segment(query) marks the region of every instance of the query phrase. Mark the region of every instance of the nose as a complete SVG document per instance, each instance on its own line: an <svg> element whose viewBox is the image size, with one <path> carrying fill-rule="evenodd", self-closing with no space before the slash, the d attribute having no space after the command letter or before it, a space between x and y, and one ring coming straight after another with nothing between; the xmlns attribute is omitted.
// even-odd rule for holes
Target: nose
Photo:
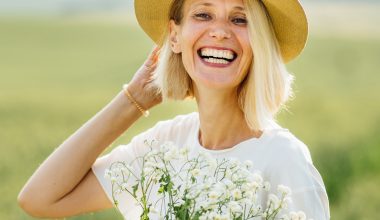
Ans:
<svg viewBox="0 0 380 220"><path fill-rule="evenodd" d="M209 36L217 39L218 40L228 39L231 38L231 34L227 27L224 27L226 26L221 24L219 25L210 30L209 35Z"/></svg>

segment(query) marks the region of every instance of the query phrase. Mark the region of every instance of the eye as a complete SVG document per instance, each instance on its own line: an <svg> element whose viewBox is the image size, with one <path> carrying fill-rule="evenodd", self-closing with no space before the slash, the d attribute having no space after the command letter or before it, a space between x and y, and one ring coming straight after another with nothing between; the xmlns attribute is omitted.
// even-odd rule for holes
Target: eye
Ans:
<svg viewBox="0 0 380 220"><path fill-rule="evenodd" d="M232 21L232 22L236 24L243 25L247 24L247 19L242 17L235 17L237 18L233 18Z"/></svg>
<svg viewBox="0 0 380 220"><path fill-rule="evenodd" d="M207 13L196 13L193 17L199 20L210 20L212 17Z"/></svg>

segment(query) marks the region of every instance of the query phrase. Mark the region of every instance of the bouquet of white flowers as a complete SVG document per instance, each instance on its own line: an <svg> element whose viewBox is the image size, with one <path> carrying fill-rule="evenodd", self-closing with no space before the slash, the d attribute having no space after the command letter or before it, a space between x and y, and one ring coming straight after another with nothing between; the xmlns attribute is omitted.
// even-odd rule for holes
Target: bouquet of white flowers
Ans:
<svg viewBox="0 0 380 220"><path fill-rule="evenodd" d="M114 162L105 173L106 178L109 178L112 184L112 195L116 206L118 205L117 194L127 193L134 197L137 203L142 209L141 220L149 220L154 215L158 215L161 219L170 220L174 219L187 220L231 220L263 219L268 220L279 219L304 220L307 216L302 212L291 212L278 217L279 212L287 208L290 198L291 190L282 184L277 187L277 195L269 193L267 201L261 201L259 194L270 190L270 183L264 181L259 172L251 172L253 162L249 161L241 162L234 158L214 159L208 153L203 153L190 157L188 148L179 148L168 142L156 148L152 148L152 143L148 144L151 150L143 156L136 159L130 163L140 162L141 170L137 174L130 164L122 161ZM151 201L151 192L156 193L156 201ZM130 184L129 179L133 176L134 182ZM261 204L266 204L265 209Z"/></svg>

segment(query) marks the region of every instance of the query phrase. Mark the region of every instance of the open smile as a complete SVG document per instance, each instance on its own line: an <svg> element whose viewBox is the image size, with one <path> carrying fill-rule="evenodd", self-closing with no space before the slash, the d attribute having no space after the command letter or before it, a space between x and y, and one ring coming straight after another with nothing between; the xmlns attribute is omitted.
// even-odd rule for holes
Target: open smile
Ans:
<svg viewBox="0 0 380 220"><path fill-rule="evenodd" d="M230 65L235 61L237 57L237 53L232 50L227 48L213 47L204 47L199 49L198 49L197 53L199 57L205 65L206 65L214 67L225 67Z"/></svg>

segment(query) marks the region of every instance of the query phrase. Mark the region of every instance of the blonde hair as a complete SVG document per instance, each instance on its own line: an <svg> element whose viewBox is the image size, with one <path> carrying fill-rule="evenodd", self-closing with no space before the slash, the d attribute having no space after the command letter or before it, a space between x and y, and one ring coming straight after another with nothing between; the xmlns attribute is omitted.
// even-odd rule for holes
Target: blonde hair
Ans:
<svg viewBox="0 0 380 220"><path fill-rule="evenodd" d="M244 0L245 7L250 9L246 10L248 23L248 29L251 45L254 54L251 66L246 77L241 83L238 90L239 105L245 115L245 119L248 125L252 130L256 129L260 130L277 126L274 119L276 114L281 108L292 94L291 86L293 79L293 75L289 74L282 58L279 45L276 38L269 16L263 4L258 0ZM165 36L165 40L161 49L158 66L156 72L156 81L164 98L181 100L187 97L193 97L193 87L191 79L183 66L181 54L173 53L170 47L169 37ZM170 19L174 20L179 25L183 16L182 7L184 0L175 0L170 11Z"/></svg>

